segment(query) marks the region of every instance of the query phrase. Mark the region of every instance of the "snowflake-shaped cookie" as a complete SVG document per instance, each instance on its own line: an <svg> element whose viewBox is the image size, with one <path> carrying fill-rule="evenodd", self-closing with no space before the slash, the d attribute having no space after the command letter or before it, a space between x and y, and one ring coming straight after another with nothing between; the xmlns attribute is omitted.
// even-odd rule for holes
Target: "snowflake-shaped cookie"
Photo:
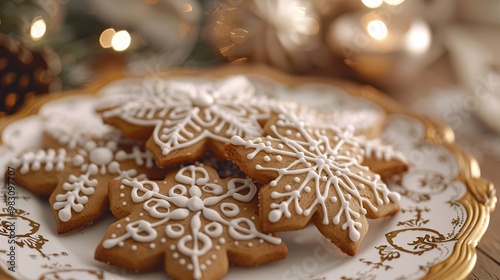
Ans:
<svg viewBox="0 0 500 280"><path fill-rule="evenodd" d="M57 233L65 233L79 229L93 222L106 210L108 203L108 184L110 180L121 178L131 179L134 177L143 178L147 175L158 178L162 172L155 164L153 156L138 145L134 145L129 141L120 141L113 132L99 140L82 138L78 143L71 148L61 146L55 149L43 149L32 152L27 152L13 159L10 165L18 169L16 180L19 184L37 194L50 195L50 201L57 223ZM61 142L46 135L47 140L52 143L47 146L54 147Z"/></svg>
<svg viewBox="0 0 500 280"><path fill-rule="evenodd" d="M191 82L167 80L159 80L154 89L142 93L141 99L134 100L103 112L104 121L117 127L130 137L147 141L146 146L154 155L160 166L168 165L198 159L208 148L217 155L224 159L224 144L228 142L233 135L239 135L243 137L254 137L262 135L262 129L259 122L264 122L270 115L272 101L266 97L257 95L254 87L249 80L241 76L234 76L218 82Z"/></svg>
<svg viewBox="0 0 500 280"><path fill-rule="evenodd" d="M110 184L110 204L113 215L122 219L110 226L102 241L96 250L95 256L98 260L136 270L148 270L163 261L167 275L175 279L218 279L227 273L229 262L241 265L253 266L284 258L287 253L287 248L278 237L260 232L260 223L256 198L257 188L250 179L235 177L220 179L214 169L209 167L191 165L169 174L163 181L135 180L117 180Z"/></svg>
<svg viewBox="0 0 500 280"><path fill-rule="evenodd" d="M344 252L350 255L355 254L368 228L366 217L373 218L393 214L399 210L399 194L390 191L381 179L380 175L374 173L360 163L363 159L364 151L359 145L351 130L344 130L334 126L319 128L302 121L292 114L281 114L266 124L266 132L270 136L246 140L238 136L233 137L226 147L229 159L236 163L249 177L265 185L261 189L259 195L260 213L263 218L263 231L270 232L299 229L304 227L312 220L320 231Z"/></svg>

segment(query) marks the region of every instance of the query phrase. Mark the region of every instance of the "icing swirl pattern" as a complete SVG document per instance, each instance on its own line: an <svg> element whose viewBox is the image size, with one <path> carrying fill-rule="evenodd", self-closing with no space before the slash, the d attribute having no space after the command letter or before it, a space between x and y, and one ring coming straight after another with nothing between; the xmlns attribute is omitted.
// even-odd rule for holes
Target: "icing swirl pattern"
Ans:
<svg viewBox="0 0 500 280"><path fill-rule="evenodd" d="M196 85L189 82L166 80L158 80L151 90L143 92L140 99L130 99L130 101L103 112L104 120L118 119L134 126L145 127L155 127L150 141L159 151L162 157L169 160L168 164L178 163L175 156L172 152L190 148L197 143L208 140L222 143L227 143L233 135L239 135L243 137L254 137L262 135L262 129L259 122L267 119L270 115L273 101L265 96L257 94L255 88L248 79L242 76L234 76L216 83L208 82Z"/></svg>
<svg viewBox="0 0 500 280"><path fill-rule="evenodd" d="M112 203L111 208L115 216L121 216L124 206L127 217L110 227L102 244L102 248L98 248L98 256L104 251L122 247L137 250L139 242L149 246L139 246L151 251L167 249L166 274L176 269L183 269L192 274L193 279L201 279L207 271L225 261L220 255L226 251L231 252L229 259L234 262L231 256L240 254L235 248L244 247L246 251L283 249L282 241L277 237L259 231L259 219L256 215L256 199L257 188L250 179L234 177L223 179L219 179L215 170L208 167L191 165L180 169L175 175L170 173L164 181L136 180L123 179L120 183L111 186L112 195L118 202ZM120 233L109 234L115 228L121 229ZM180 268L171 262L181 264ZM113 262L112 258L105 260Z"/></svg>
<svg viewBox="0 0 500 280"><path fill-rule="evenodd" d="M55 182L51 182L52 187L50 189L52 207L57 218L59 233L71 231L82 227L89 223L94 221L105 208L101 205L106 205L107 195L107 184L109 180L126 178L130 179L134 177L145 178L143 171L156 169L153 156L139 146L121 146L116 137L113 133L108 133L103 139L97 140L86 138L82 138L74 148L62 147L55 149L40 150L33 152L27 152L11 160L10 164L14 167L18 167L27 187L38 193L37 178L39 172L44 172L44 176L54 175ZM102 208L100 212L94 215L84 212L87 204L91 204L93 207ZM83 219L72 219L79 213L83 215ZM123 149L127 147L128 151Z"/></svg>
<svg viewBox="0 0 500 280"><path fill-rule="evenodd" d="M282 113L265 127L269 136L252 139L244 139L235 135L231 140L232 147L236 147L237 155L229 149L229 159L244 163L249 167L241 166L247 174L263 173L266 180L261 179L260 183L267 184L260 191L261 214L270 222L269 231L290 230L288 219L303 220L303 227L313 217L317 226L325 236L330 237L332 231L344 231L351 242L359 244L368 227L365 216L374 217L395 213L399 208L398 203L400 197L398 193L390 191L380 177L361 164L364 153L351 129L341 129L334 126L318 128L303 121L293 114ZM356 248L347 249L339 245L347 254L353 254ZM336 240L329 238L338 245Z"/></svg>

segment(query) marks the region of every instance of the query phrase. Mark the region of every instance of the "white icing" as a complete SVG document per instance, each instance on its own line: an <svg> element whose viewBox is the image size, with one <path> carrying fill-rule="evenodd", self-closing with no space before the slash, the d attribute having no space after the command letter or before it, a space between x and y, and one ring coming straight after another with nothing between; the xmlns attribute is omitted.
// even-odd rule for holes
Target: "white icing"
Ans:
<svg viewBox="0 0 500 280"><path fill-rule="evenodd" d="M69 161L66 156L67 152L65 149L61 148L56 151L52 149L44 150L39 150L35 152L27 152L23 154L16 158L13 158L8 164L18 169L21 174L25 174L31 171L36 171L40 169L43 164L45 166L44 169L47 172L55 171L60 172L64 169L65 165Z"/></svg>
<svg viewBox="0 0 500 280"><path fill-rule="evenodd" d="M246 157L251 160L261 153L279 155L294 159L291 163L278 165L274 163L269 164L265 162L255 165L256 170L272 171L276 172L277 177L268 185L275 188L283 178L292 178L295 184L283 186L283 191L278 190L271 192L271 198L279 201L279 203L271 203L267 217L270 222L277 223L284 218L292 218L291 207L299 215L309 216L315 211L322 211L324 218L322 222L326 225L332 223L338 226L342 214L346 222L339 226L344 230L348 230L351 241L355 242L360 239L360 229L362 224L355 221L361 214L354 211L350 206L349 199L355 199L364 207L369 207L373 211L377 211L377 206L399 200L399 194L390 191L377 174L371 178L366 171L364 175L359 175L358 170L366 168L359 164L360 157L351 157L352 153L360 149L357 140L353 135L352 129L341 129L334 126L318 128L313 128L293 114L279 114L279 120L270 128L276 137L265 137L272 145L264 144L261 139L245 140L238 136L234 136L231 140L231 144L243 146L250 150ZM355 181L360 182L371 190L374 195L375 204L368 198L362 196L356 186ZM312 203L304 210L299 202L300 197L311 191L315 195ZM340 201L340 209L333 217L329 214L328 203ZM299 175L304 176L301 182Z"/></svg>
<svg viewBox="0 0 500 280"><path fill-rule="evenodd" d="M222 142L229 142L230 136L239 135L243 137L254 137L262 134L262 129L257 121L268 118L274 105L273 101L263 96L256 95L254 87L245 77L236 76L227 78L218 83L207 83L200 85L195 85L190 82L178 82L170 80L159 81L157 87L153 90L143 94L141 99L134 100L103 113L104 118L118 117L128 123L139 126L154 126L153 140L162 151L164 156L173 151L188 147L203 139L211 139Z"/></svg>
<svg viewBox="0 0 500 280"><path fill-rule="evenodd" d="M369 140L363 137L356 137L356 140L364 153L364 158L373 158L377 160L383 160L387 161L392 160L398 160L402 162L407 162L406 156L400 151L396 151L393 146L389 145L384 145L379 137L377 138Z"/></svg>
<svg viewBox="0 0 500 280"><path fill-rule="evenodd" d="M117 136L112 133L105 135L105 140L95 141L87 139L80 140L80 144L74 148L68 150L61 148L57 150L50 149L24 153L11 161L12 166L19 168L21 174L26 174L30 171L38 171L43 167L44 172L62 172L70 162L72 171L62 182L62 187L65 192L61 193L56 196L56 201L53 205L53 209L57 211L58 216L61 221L66 222L70 221L74 212L79 213L83 211L86 204L95 192L94 188L97 186L101 176L105 176L106 180L127 178L130 179L133 177L144 178L145 174L138 174L137 170L133 168L125 170L121 169L121 162L128 160L133 160L137 167L142 166L148 168L154 167L154 157L148 152L144 151L138 146L133 146L130 153L118 150L118 144L115 139Z"/></svg>
<svg viewBox="0 0 500 280"><path fill-rule="evenodd" d="M175 243L170 246L173 251L176 247L179 253L187 257L191 262L180 261L180 265L193 265L193 278L198 279L202 277L203 267L212 263L200 264L200 258L214 250L220 250L221 246L228 242L223 236L225 230L229 238L237 242L248 240L257 239L277 245L282 242L279 238L262 233L258 231L252 219L242 216L238 205L230 201L249 202L256 196L257 188L250 179L234 178L230 179L226 188L211 182L209 175L205 168L192 165L182 168L176 174L175 179L178 184L171 187L167 195L161 193L157 182L145 180L141 181L135 180L123 179L121 184L130 190L130 195L133 202L142 204L143 210L149 213L156 221L141 220L128 224L124 234L106 239L103 243L103 248L111 248L128 239L132 239L137 242L153 242L157 237L155 228L163 227L166 235ZM189 230L186 230L184 224L172 222L179 221L189 219ZM214 244L213 239L218 241L220 245ZM221 209L220 213L214 209ZM204 225L202 221L209 221ZM216 258L213 254L212 259Z"/></svg>

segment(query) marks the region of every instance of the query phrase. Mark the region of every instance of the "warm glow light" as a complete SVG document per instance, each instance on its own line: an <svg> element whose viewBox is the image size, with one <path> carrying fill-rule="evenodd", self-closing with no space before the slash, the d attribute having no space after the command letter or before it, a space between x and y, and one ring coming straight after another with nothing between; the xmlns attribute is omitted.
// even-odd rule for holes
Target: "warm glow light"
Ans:
<svg viewBox="0 0 500 280"><path fill-rule="evenodd" d="M387 37L388 32L387 27L384 22L383 22L379 20L373 20L368 23L367 28L368 34L373 38L377 40L382 40Z"/></svg>
<svg viewBox="0 0 500 280"><path fill-rule="evenodd" d="M366 7L371 8L377 8L383 4L384 0L362 0L362 2Z"/></svg>
<svg viewBox="0 0 500 280"><path fill-rule="evenodd" d="M187 4L185 4L183 12L187 13L192 12L193 9L191 5Z"/></svg>
<svg viewBox="0 0 500 280"><path fill-rule="evenodd" d="M130 34L127 31L123 30L118 32L112 37L111 44L112 46L115 51L123 51L127 49L130 46L131 42L131 38Z"/></svg>
<svg viewBox="0 0 500 280"><path fill-rule="evenodd" d="M383 1L389 5L394 6L395 6L399 5L405 1L406 0L385 0Z"/></svg>
<svg viewBox="0 0 500 280"><path fill-rule="evenodd" d="M404 39L404 43L407 50L412 53L417 54L421 54L426 52L429 48L431 44L431 33L430 28L426 22L422 20L416 20L411 26L409 30Z"/></svg>
<svg viewBox="0 0 500 280"><path fill-rule="evenodd" d="M37 16L39 17L34 18L31 25L30 34L32 39L36 41L37 40L41 39L44 35L46 31L46 24L44 20L41 16Z"/></svg>
<svg viewBox="0 0 500 280"><path fill-rule="evenodd" d="M104 48L108 48L112 47L112 40L116 32L113 28L108 28L101 33L99 40L100 45Z"/></svg>

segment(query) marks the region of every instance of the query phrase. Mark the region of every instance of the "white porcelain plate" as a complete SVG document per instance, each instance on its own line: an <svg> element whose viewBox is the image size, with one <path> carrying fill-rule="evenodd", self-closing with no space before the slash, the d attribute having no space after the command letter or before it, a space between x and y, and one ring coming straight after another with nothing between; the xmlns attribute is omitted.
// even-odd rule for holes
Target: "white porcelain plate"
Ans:
<svg viewBox="0 0 500 280"><path fill-rule="evenodd" d="M401 179L389 183L391 188L401 193L401 212L392 217L370 221L370 228L357 254L352 257L346 256L319 234L315 227L311 226L299 231L279 234L289 247L289 256L285 260L255 268L231 267L226 279L416 279L435 276L464 277L473 268L475 257L474 246L486 228L491 205L477 199L478 195L488 196L470 184L476 180L467 171L472 163L467 162L453 146L438 144L427 136L429 124L420 119L399 113L391 113L381 138L406 154L412 167ZM93 225L77 233L59 236L55 232L55 220L46 198L39 198L12 182L6 182L3 189L4 199L0 200L0 266L11 277L25 279L152 279L166 278L162 269L145 273L136 273L103 264L93 260L94 249L108 226L116 219L109 213ZM21 151L39 147L44 128L53 129L65 129L77 136L81 129L105 129L93 108L117 92L133 89L134 78L116 82L106 87L97 95L82 93L58 98L44 104L36 115L20 115L0 123L1 140L0 153L0 173L12 174L16 170L8 169L8 160ZM341 108L352 110L370 110L377 116L384 104L376 105L373 101L352 97L341 89L326 83L303 83L297 87L285 87L252 73L252 80L282 97L300 100L325 109ZM7 204L9 200L15 210L12 217Z"/></svg>

